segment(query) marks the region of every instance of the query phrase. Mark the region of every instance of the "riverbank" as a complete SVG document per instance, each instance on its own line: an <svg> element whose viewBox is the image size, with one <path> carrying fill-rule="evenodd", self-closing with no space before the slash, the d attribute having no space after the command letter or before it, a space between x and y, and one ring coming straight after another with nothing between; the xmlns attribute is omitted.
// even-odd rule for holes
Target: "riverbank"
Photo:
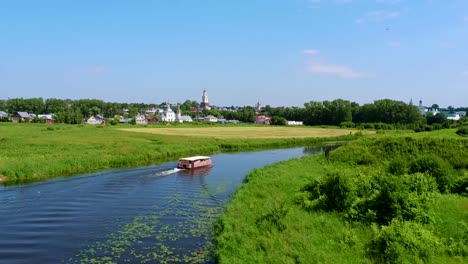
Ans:
<svg viewBox="0 0 468 264"><path fill-rule="evenodd" d="M324 129L319 129L321 133L315 133L316 128L299 128L304 133L308 133L306 137L297 138L284 133L274 138L244 138L242 129L235 126L238 137L232 137L224 139L210 136L209 132L211 128L211 135L219 135L225 132L220 131L221 127L204 128L204 137L185 135L162 135L149 133L138 133L119 130L123 128L131 128L135 126L93 126L71 125L11 124L1 123L0 128L0 175L4 176L4 184L14 184L38 181L54 178L112 168L132 167L163 162L176 159L182 156L198 154L208 155L221 152L234 151L242 151L315 145L328 141L346 141L356 139L360 135L351 135L358 130L342 130L342 134L336 134L335 128L331 133L332 137L322 138ZM272 126L267 128L261 126L259 129L275 134L278 128ZM180 131L193 133L193 127L179 127ZM157 130L158 128L146 128L151 131ZM140 128L139 132L145 131L145 128ZM292 131L298 128L291 128Z"/></svg>
<svg viewBox="0 0 468 264"><path fill-rule="evenodd" d="M282 162L252 171L247 177L246 183L239 189L215 227L216 233L216 256L219 263L460 263L468 262L468 172L468 141L457 137L453 129L441 132L386 136L358 140L331 152L328 160L324 155L308 157Z"/></svg>

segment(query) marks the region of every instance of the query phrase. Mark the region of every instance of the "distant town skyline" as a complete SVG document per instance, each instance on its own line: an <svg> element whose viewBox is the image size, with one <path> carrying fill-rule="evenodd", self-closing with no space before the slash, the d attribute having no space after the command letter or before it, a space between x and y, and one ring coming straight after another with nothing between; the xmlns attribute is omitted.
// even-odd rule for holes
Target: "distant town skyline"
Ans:
<svg viewBox="0 0 468 264"><path fill-rule="evenodd" d="M91 1L21 0L1 2L0 14L0 99L41 97L46 98L77 99L91 98L112 102L145 103L182 102L188 99L200 102L203 89L208 90L211 104L218 106L237 106L261 104L275 106L303 106L303 102L343 99L363 104L385 98L418 104L420 98L427 107L437 103L440 107L468 107L468 0L431 1L387 0L316 0L198 1L181 0L141 1Z"/></svg>

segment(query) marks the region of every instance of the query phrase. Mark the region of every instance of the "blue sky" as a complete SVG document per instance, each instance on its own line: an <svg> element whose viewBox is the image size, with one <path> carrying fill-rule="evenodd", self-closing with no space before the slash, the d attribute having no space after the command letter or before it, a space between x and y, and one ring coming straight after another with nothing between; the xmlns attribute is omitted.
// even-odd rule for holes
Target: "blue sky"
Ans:
<svg viewBox="0 0 468 264"><path fill-rule="evenodd" d="M363 103L385 98L405 101L422 99L425 105L437 103L441 106L468 106L468 0L243 0L231 1L209 0L155 0L151 1L83 0L78 1L66 0L3 0L0 4L0 98L30 97L59 98L95 98L107 101L157 103L168 100L174 103L188 99L200 101L203 88L208 90L211 103L218 105L254 105L257 101L274 106L300 106L307 101L345 99Z"/></svg>

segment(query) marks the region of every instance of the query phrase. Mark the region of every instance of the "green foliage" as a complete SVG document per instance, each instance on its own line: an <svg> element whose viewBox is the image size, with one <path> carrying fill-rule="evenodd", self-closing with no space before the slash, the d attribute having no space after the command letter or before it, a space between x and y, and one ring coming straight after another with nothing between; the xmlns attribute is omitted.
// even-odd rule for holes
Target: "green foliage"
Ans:
<svg viewBox="0 0 468 264"><path fill-rule="evenodd" d="M59 177L109 168L143 165L177 159L181 156L200 154L209 154L221 152L289 147L311 145L316 145L326 141L345 140L351 140L358 137L353 135L347 135L342 137L322 138L289 138L267 139L224 139L184 136L167 136L144 133L138 134L120 130L131 125L108 126L66 125L55 124L47 126L43 124L10 124L0 125L0 136L6 140L0 141L0 176L7 178L7 184L12 184L42 180L55 177Z"/></svg>
<svg viewBox="0 0 468 264"><path fill-rule="evenodd" d="M436 179L440 192L444 192L449 191L455 180L450 164L439 157L435 155L424 154L417 158L409 164L409 173L427 173Z"/></svg>
<svg viewBox="0 0 468 264"><path fill-rule="evenodd" d="M296 199L303 207L313 210L318 210L342 212L350 220L368 223L389 224L393 219L417 221L423 223L427 223L431 221L431 217L429 208L429 204L432 198L431 194L437 190L437 185L432 178L421 174L401 176L382 175L372 176L357 175L342 173L332 173L322 178L317 179L305 186L301 193Z"/></svg>
<svg viewBox="0 0 468 264"><path fill-rule="evenodd" d="M394 221L389 226L385 226L380 229L374 226L374 236L369 246L369 257L374 259L379 263L425 263L431 260L431 258L441 252L442 244L438 238L420 224L412 222L406 222Z"/></svg>
<svg viewBox="0 0 468 264"><path fill-rule="evenodd" d="M341 128L355 128L356 126L356 124L354 122L350 121L344 121L346 122L342 122L340 125Z"/></svg>
<svg viewBox="0 0 468 264"><path fill-rule="evenodd" d="M464 227L468 221L468 197L446 193L464 193L468 184L466 168L468 157L468 141L456 137L455 130L437 132L374 137L352 142L332 151L328 160L325 156L306 158L279 163L250 173L247 182L237 193L220 221L217 237L217 259L219 263L466 263L468 259L468 227ZM450 172L451 187L442 195L439 191L440 175L449 175L441 172ZM273 222L285 225L281 232ZM287 208L287 213L282 213L281 208Z"/></svg>
<svg viewBox="0 0 468 264"><path fill-rule="evenodd" d="M285 126L287 124L287 120L283 117L275 116L273 116L271 122L272 125L283 126Z"/></svg>
<svg viewBox="0 0 468 264"><path fill-rule="evenodd" d="M456 132L456 134L464 137L468 137L468 126L463 127L459 128Z"/></svg>
<svg viewBox="0 0 468 264"><path fill-rule="evenodd" d="M391 160L388 166L388 171L390 174L397 175L403 175L407 173L408 173L408 162L405 158L397 157L395 159Z"/></svg>

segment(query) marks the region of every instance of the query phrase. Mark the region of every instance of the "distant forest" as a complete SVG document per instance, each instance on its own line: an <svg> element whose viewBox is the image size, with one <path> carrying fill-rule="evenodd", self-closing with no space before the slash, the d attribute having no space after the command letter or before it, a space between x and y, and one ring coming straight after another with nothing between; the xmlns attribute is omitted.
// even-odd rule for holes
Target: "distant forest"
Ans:
<svg viewBox="0 0 468 264"><path fill-rule="evenodd" d="M243 122L254 122L256 115L261 114L273 117L273 124L281 124L283 120L303 121L305 125L328 125L353 127L359 124L377 123L408 126L418 126L436 123L443 124L447 121L443 113L432 115L422 116L418 107L399 101L387 99L377 100L372 103L361 105L355 102L341 99L330 101L312 101L304 103L304 107L272 107L268 105L258 110L252 106L215 108L210 110L204 110L200 113L192 110L199 107L199 102L187 100L180 105L182 114L194 117L201 114L206 115L212 115L230 120L234 119ZM57 123L79 124L85 118L99 114L106 118L112 118L116 116L133 117L139 113L144 114L146 109L155 108L164 108L167 103L156 104L107 102L95 99L81 99L77 100L49 98L45 100L41 98L16 98L5 100L0 100L0 111L4 111L10 114L20 111L36 114L46 114L53 113ZM467 111L468 107L458 108L449 107L451 111ZM172 104L173 111L178 107Z"/></svg>

